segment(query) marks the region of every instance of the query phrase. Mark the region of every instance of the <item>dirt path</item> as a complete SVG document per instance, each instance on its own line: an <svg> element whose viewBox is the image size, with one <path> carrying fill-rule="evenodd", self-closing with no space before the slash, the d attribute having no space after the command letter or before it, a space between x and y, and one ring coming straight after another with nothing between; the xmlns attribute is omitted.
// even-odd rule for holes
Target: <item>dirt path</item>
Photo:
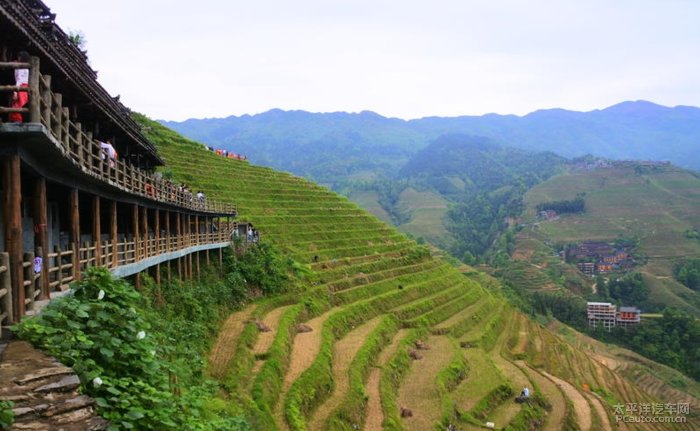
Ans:
<svg viewBox="0 0 700 431"><path fill-rule="evenodd" d="M273 310L265 316L262 322L272 330L265 332L260 332L253 349L253 353L256 355L266 353L272 344L277 333L279 321L282 315L290 306L286 306L284 307L280 307ZM264 360L256 360L253 370L253 373L257 373L263 365Z"/></svg>
<svg viewBox="0 0 700 431"><path fill-rule="evenodd" d="M606 411L603 405L599 399L592 393L586 393L585 395L588 400L590 404L594 409L601 421L602 428L608 430L613 429L610 422Z"/></svg>
<svg viewBox="0 0 700 431"><path fill-rule="evenodd" d="M349 378L348 371L351 363L357 353L364 343L367 336L374 330L381 320L381 317L377 317L353 329L343 338L335 343L333 350L333 359L332 368L333 378L335 386L329 398L317 408L308 424L308 429L313 430L321 430L326 428L326 423L330 415L335 409L339 407L348 391L349 387Z"/></svg>
<svg viewBox="0 0 700 431"><path fill-rule="evenodd" d="M396 352L400 343L409 331L407 330L400 330L396 335L389 346L385 347L378 358L376 366L371 370L366 387L366 391L368 395L368 400L365 425L364 430L369 431L381 430L384 417L381 406L380 385L381 370Z"/></svg>
<svg viewBox="0 0 700 431"><path fill-rule="evenodd" d="M297 333L294 338L291 356L289 366L284 380L283 389L278 402L275 408L275 416L277 423L281 430L287 430L288 428L284 415L284 397L294 381L312 364L320 349L321 339L321 329L325 320L337 309L332 309L321 315L305 323L314 330L304 333Z"/></svg>
<svg viewBox="0 0 700 431"><path fill-rule="evenodd" d="M538 387L543 393L552 406L552 411L548 414L546 422L542 430L545 431L557 431L561 430L565 417L567 408L563 393L554 383L545 377L536 370L523 361L516 361L515 364L527 373L529 377Z"/></svg>
<svg viewBox="0 0 700 431"><path fill-rule="evenodd" d="M590 431L592 423L591 407L584 396L572 385L566 381L550 374L542 370L542 374L554 382L560 387L567 397L573 404L575 414L577 418L577 423L582 431Z"/></svg>
<svg viewBox="0 0 700 431"><path fill-rule="evenodd" d="M245 325L256 305L252 304L242 310L231 314L224 323L220 329L215 343L209 354L208 363L208 371L211 376L216 379L222 379L226 373L229 364L235 352L236 342Z"/></svg>
<svg viewBox="0 0 700 431"><path fill-rule="evenodd" d="M519 313L517 316L518 329L519 329L518 333L518 337L516 345L512 348L511 354L516 355L525 353L528 341L526 327L523 326L528 324L522 320L525 320Z"/></svg>
<svg viewBox="0 0 700 431"><path fill-rule="evenodd" d="M518 393L525 387L532 388L532 385L528 377L524 374L522 370L501 356L500 352L506 350L506 345L510 334L514 331L520 329L519 315L515 315L509 321L507 327L508 330L504 330L500 336L496 347L490 355L495 365ZM491 414L489 419L499 427L504 427L512 421L521 409L522 405L516 403L509 399L496 408Z"/></svg>
<svg viewBox="0 0 700 431"><path fill-rule="evenodd" d="M405 407L411 409L414 417L402 419L402 422L406 430L424 431L434 429L434 422L440 419L441 409L439 396L435 383L436 374L448 365L452 359L454 346L449 338L445 336L432 336L427 341L431 349L420 352L425 356L421 360L413 361L411 368L399 389L398 400L399 407Z"/></svg>

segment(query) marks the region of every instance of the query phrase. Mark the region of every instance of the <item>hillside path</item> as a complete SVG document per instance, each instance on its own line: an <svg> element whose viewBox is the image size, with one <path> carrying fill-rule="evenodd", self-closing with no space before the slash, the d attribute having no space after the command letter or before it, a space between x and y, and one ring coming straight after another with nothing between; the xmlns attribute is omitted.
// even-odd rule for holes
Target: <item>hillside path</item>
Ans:
<svg viewBox="0 0 700 431"><path fill-rule="evenodd" d="M219 379L223 378L226 373L229 364L235 352L236 342L252 312L256 306L252 304L246 307L242 310L231 314L220 328L219 333L213 347L210 352L208 360L208 370L210 375L214 378Z"/></svg>
<svg viewBox="0 0 700 431"><path fill-rule="evenodd" d="M381 373L382 367L388 363L396 352L401 342L409 331L404 329L398 332L390 344L384 348L380 354L375 367L372 368L366 386L366 390L368 397L367 409L364 430L369 431L381 430L384 417L381 405L380 385Z"/></svg>
<svg viewBox="0 0 700 431"><path fill-rule="evenodd" d="M332 412L339 407L343 400L349 389L349 368L355 356L364 343L367 336L374 330L381 320L381 317L377 317L360 325L348 333L341 340L337 341L333 347L332 373L333 373L334 388L329 398L317 408L308 424L309 430L320 430L325 429L327 420Z"/></svg>
<svg viewBox="0 0 700 431"><path fill-rule="evenodd" d="M291 306L286 306L282 307L279 307L271 311L262 319L262 323L269 327L271 331L264 332L260 332L253 348L253 354L258 355L266 353L271 346L277 333L279 321L282 315ZM257 373L263 365L264 360L256 360L253 370L253 373Z"/></svg>
<svg viewBox="0 0 700 431"><path fill-rule="evenodd" d="M582 431L590 431L592 426L591 407L585 397L570 383L562 379L550 374L545 371L540 371L543 375L551 380L561 388L567 397L574 404L574 411L576 415L578 424Z"/></svg>
<svg viewBox="0 0 700 431"><path fill-rule="evenodd" d="M547 416L546 422L542 430L545 431L561 431L566 415L567 408L563 393L555 384L535 369L529 366L524 360L514 361L516 365L526 372L530 379L535 383L545 396L552 406L552 409Z"/></svg>

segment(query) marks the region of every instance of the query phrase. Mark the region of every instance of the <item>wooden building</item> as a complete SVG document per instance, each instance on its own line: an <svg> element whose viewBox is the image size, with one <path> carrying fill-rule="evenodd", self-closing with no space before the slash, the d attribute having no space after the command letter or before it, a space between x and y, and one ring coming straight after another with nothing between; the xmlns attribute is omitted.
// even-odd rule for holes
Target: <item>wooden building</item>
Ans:
<svg viewBox="0 0 700 431"><path fill-rule="evenodd" d="M44 2L31 0L0 0L0 148L0 198L3 206L0 216L0 326L12 324L31 311L36 301L48 299L56 292L66 290L70 282L79 279L86 267L96 265L108 267L117 276L133 276L138 284L141 271L151 270L158 282L162 273L189 279L198 273L200 260L209 261L211 251L221 253L230 243L236 212L235 205L197 198L154 172L164 162L124 106L99 85L85 55L54 22L54 16ZM23 107L12 107L12 94L27 91L30 101ZM29 70L28 86L16 87L14 70ZM21 50L30 54L29 62L16 61ZM13 113L23 117L21 122L8 120Z"/></svg>

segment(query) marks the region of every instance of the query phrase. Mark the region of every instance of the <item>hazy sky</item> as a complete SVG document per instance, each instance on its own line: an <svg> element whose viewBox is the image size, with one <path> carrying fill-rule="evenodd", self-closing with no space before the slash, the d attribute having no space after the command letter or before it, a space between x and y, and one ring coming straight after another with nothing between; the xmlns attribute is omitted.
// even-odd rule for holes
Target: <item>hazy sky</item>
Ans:
<svg viewBox="0 0 700 431"><path fill-rule="evenodd" d="M80 30L85 34L92 67L99 71L99 80L112 95L121 94L124 104L153 118L173 120L258 113L272 108L301 109L316 112L369 110L406 119L432 115L450 116L493 112L523 114L537 109L557 107L579 110L602 108L625 100L644 99L666 105L700 105L700 1L692 0L554 0L490 1L278 0L217 1L141 0L45 0L64 29Z"/></svg>

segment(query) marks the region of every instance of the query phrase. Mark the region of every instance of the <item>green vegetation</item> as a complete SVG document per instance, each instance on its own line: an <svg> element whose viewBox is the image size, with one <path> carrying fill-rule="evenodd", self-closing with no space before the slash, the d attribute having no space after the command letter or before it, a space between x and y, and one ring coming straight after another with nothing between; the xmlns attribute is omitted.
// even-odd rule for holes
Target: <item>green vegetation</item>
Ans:
<svg viewBox="0 0 700 431"><path fill-rule="evenodd" d="M678 263L674 267L674 278L687 287L695 291L700 291L700 259L689 259Z"/></svg>
<svg viewBox="0 0 700 431"><path fill-rule="evenodd" d="M626 330L619 328L609 334L605 333L597 334L601 339L612 341L627 347L651 359L679 370L696 380L700 380L700 321L682 312L670 309L666 309L661 318L644 321L643 325Z"/></svg>
<svg viewBox="0 0 700 431"><path fill-rule="evenodd" d="M585 212L585 207L584 192L572 200L565 200L539 203L536 207L537 211L542 211L553 210L559 214L570 213L575 214Z"/></svg>
<svg viewBox="0 0 700 431"><path fill-rule="evenodd" d="M520 359L577 384L598 379L593 360L544 327L536 325L506 305L497 282L471 271L470 278L432 256L428 250L361 210L351 202L301 178L237 161L227 160L145 119L140 119L150 138L157 144L174 178L206 192L211 198L237 202L241 220L250 221L280 253L283 262L289 257L295 260L287 270L289 292L264 298L227 319L237 323L234 340L219 334L232 347L225 376L220 379L222 395L233 411L242 412L255 429L275 430L294 429L357 429L365 423L382 424L385 429L430 429L450 415L451 399L466 413L501 384L512 384L512 376L500 368L511 357L504 340L512 340ZM494 415L507 418L516 429L537 423L539 416L528 407L506 402L497 406ZM645 400L628 381L613 374L590 387L601 387L621 400ZM349 343L354 343L353 353L336 362L336 353ZM562 399L560 411L565 412L562 395L558 391L545 393L548 401ZM452 177L449 183L458 188L469 187L465 181ZM272 331L262 333L255 325L262 319ZM413 410L413 418L402 418L400 407ZM418 339L430 345L426 351L417 346Z"/></svg>
<svg viewBox="0 0 700 431"><path fill-rule="evenodd" d="M0 429L4 429L10 427L14 420L14 414L12 410L14 403L9 401L0 400Z"/></svg>
<svg viewBox="0 0 700 431"><path fill-rule="evenodd" d="M106 269L91 268L74 288L72 295L54 301L37 317L25 320L17 327L18 335L44 350L75 370L80 378L85 392L96 400L99 413L112 423L110 429L172 430L187 429L209 430L232 429L248 429L246 421L215 401L215 386L202 379L200 350L213 322L211 316L217 316L215 303L226 304L233 296L220 285L183 290L176 285L154 293L152 297L144 297L123 280L113 278ZM153 305L156 299L164 301L161 309Z"/></svg>

